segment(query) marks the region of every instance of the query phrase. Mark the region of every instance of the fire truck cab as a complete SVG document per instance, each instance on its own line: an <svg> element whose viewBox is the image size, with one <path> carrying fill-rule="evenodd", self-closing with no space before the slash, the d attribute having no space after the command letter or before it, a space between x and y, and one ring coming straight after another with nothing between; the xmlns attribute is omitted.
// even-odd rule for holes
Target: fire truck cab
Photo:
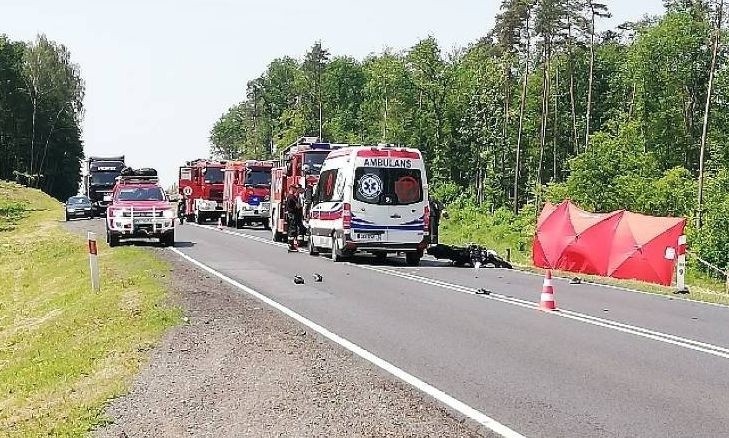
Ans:
<svg viewBox="0 0 729 438"><path fill-rule="evenodd" d="M227 162L224 172L223 211L223 222L229 226L240 227L252 223L259 223L269 230L271 172L273 161L245 160L247 161L233 161Z"/></svg>
<svg viewBox="0 0 729 438"><path fill-rule="evenodd" d="M300 185L304 190L304 221L307 221L310 207L313 188L317 184L322 166L326 158L331 151L342 147L342 145L321 142L318 137L301 137L294 143L282 150L280 159L273 163L271 186L271 201L270 224L273 241L285 241L288 230L288 224L286 219L285 204L288 188L293 185Z"/></svg>
<svg viewBox="0 0 729 438"><path fill-rule="evenodd" d="M189 222L193 220L199 224L207 220L220 218L223 213L224 161L215 161L203 159L190 161L184 166L180 166L178 187L183 207L181 213Z"/></svg>

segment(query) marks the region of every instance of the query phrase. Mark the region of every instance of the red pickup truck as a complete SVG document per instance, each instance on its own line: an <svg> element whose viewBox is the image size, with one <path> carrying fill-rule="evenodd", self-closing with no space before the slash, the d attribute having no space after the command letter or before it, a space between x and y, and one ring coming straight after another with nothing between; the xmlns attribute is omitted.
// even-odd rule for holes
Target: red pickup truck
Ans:
<svg viewBox="0 0 729 438"><path fill-rule="evenodd" d="M164 190L159 186L156 172L151 168L138 171L125 171L117 180L112 193L112 201L108 208L106 219L107 243L112 247L117 246L122 238L157 238L163 246L173 246L175 241L174 230L176 211L170 203Z"/></svg>

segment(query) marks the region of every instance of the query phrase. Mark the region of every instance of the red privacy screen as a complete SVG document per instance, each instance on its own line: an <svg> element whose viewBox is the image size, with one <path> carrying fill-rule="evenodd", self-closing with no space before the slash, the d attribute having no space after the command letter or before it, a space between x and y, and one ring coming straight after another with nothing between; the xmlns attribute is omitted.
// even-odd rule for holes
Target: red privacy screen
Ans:
<svg viewBox="0 0 729 438"><path fill-rule="evenodd" d="M590 213L580 209L567 200L557 205L547 203L539 217L532 253L535 266L574 272L606 276L622 279L634 279L657 284L671 285L675 264L675 256L679 236L683 235L686 218L652 217L621 210L609 213Z"/></svg>

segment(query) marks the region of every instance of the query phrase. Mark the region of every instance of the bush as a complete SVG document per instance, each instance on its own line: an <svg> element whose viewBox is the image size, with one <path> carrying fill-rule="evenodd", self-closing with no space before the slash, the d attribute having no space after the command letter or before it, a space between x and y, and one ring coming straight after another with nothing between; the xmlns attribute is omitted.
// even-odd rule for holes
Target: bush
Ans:
<svg viewBox="0 0 729 438"><path fill-rule="evenodd" d="M474 202L472 194L466 189L452 182L436 184L431 188L430 195L438 200L445 205L449 205L456 204L460 205L473 204Z"/></svg>
<svg viewBox="0 0 729 438"><path fill-rule="evenodd" d="M689 235L691 248L703 258L725 270L729 265L729 226L729 171L723 170L716 175L707 179L706 184L703 224L702 228L693 232Z"/></svg>

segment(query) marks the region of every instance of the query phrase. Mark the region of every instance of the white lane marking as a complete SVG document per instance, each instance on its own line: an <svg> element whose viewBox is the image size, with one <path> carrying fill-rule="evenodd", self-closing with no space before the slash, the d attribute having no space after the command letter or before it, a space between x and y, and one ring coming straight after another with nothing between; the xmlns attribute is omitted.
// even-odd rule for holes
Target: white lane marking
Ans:
<svg viewBox="0 0 729 438"><path fill-rule="evenodd" d="M390 363L346 339L332 332L326 328L308 319L285 306L215 270L173 247L172 251L191 263L274 308L376 366L384 370L399 379L432 397L454 410L475 421L492 431L506 438L524 438L523 436L488 416Z"/></svg>
<svg viewBox="0 0 729 438"><path fill-rule="evenodd" d="M729 359L729 348L711 344L620 322L597 317L591 315L564 309L554 312L548 312L548 314L626 333L712 355L725 359ZM362 269L381 273L387 275L467 294L478 295L478 289L398 271L379 267L348 263L348 265ZM538 309L538 303L520 299L493 292L488 295L480 295L484 298L520 307L532 309ZM219 230L210 226L201 226L199 227L245 238L274 246L286 246L286 244L278 243L267 239L252 235L224 230Z"/></svg>

